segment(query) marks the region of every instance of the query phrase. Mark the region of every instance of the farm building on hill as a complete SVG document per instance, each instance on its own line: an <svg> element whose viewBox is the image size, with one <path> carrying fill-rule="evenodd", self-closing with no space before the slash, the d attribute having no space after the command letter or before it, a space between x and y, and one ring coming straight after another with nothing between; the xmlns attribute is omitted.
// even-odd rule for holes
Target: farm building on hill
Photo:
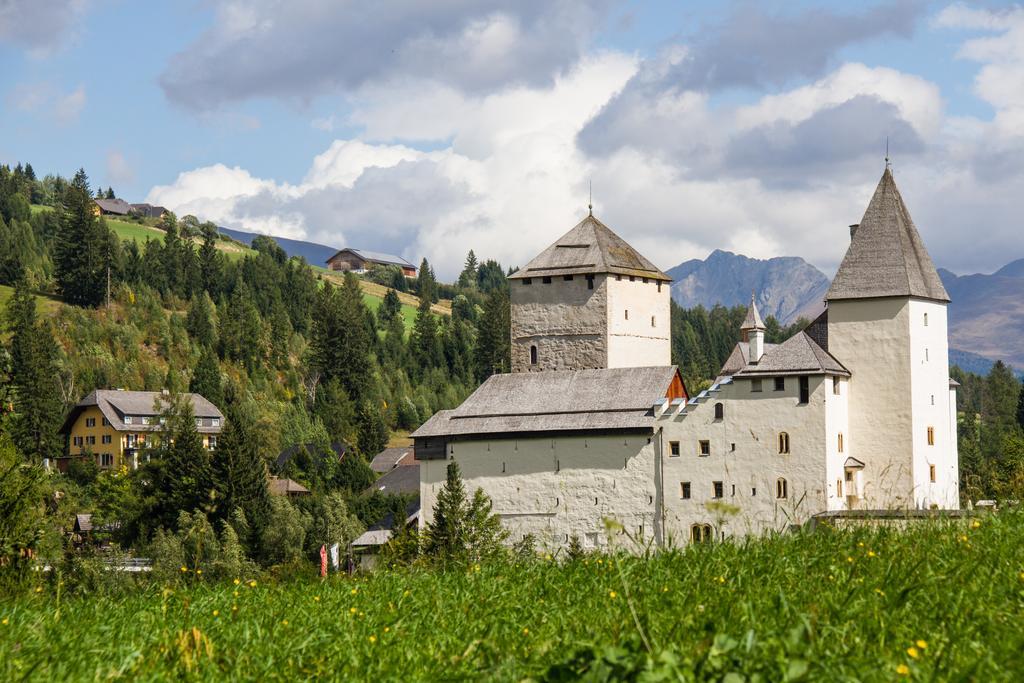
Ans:
<svg viewBox="0 0 1024 683"><path fill-rule="evenodd" d="M132 214L145 218L152 218L161 219L168 211L165 207L159 206L154 206L147 203L130 204Z"/></svg>
<svg viewBox="0 0 1024 683"><path fill-rule="evenodd" d="M662 546L786 530L822 516L880 514L896 510L956 510L959 506L956 393L948 374L947 294L887 166L860 223L851 227L849 247L826 296L826 311L807 328L779 344L765 343L766 328L752 300L734 349L709 389L690 397L670 360L668 278L591 215L510 278L512 373L492 376L456 409L439 411L412 435L421 475L422 526L430 522L451 461L457 462L468 490L483 489L514 543L529 535L548 548L566 547L574 537L590 548L637 539Z"/></svg>
<svg viewBox="0 0 1024 683"><path fill-rule="evenodd" d="M416 267L400 256L361 249L349 248L343 248L326 261L328 269L335 271L342 271L363 272L375 266L387 266L391 265L399 267L406 277L416 277L417 273Z"/></svg>
<svg viewBox="0 0 1024 683"><path fill-rule="evenodd" d="M106 215L127 216L132 210L132 205L121 199L94 199L94 213L97 215Z"/></svg>

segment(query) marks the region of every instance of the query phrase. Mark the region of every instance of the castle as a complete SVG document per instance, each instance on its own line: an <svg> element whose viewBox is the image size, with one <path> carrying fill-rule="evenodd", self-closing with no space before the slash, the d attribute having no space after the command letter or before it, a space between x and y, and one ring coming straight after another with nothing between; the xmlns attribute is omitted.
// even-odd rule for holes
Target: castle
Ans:
<svg viewBox="0 0 1024 683"><path fill-rule="evenodd" d="M664 545L783 530L824 513L847 510L956 509L959 504L955 385L948 375L947 295L887 166L860 223L851 227L849 247L827 294L825 312L808 327L780 344L765 343L765 328L753 298L737 344L711 387L691 397L670 357L669 278L591 214L510 278L512 373L493 375L457 409L439 412L413 434L421 475L422 524L429 521L450 460L457 460L468 489L483 488L514 542L529 534L549 548L564 546L575 536L591 549L609 542L605 519L630 537Z"/></svg>

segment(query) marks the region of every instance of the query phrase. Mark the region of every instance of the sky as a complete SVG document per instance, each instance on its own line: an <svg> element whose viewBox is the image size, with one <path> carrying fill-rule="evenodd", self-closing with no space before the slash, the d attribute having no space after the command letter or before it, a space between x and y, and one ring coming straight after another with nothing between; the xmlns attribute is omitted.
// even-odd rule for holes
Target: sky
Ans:
<svg viewBox="0 0 1024 683"><path fill-rule="evenodd" d="M426 256L443 279L456 276L469 249L508 266L522 265L585 216L591 185L595 215L663 269L721 248L754 257L801 256L832 274L883 170L887 146L898 185L936 264L958 273L989 272L1024 255L1024 8L1014 4L906 1L856 2L632 2L613 0L394 0L369 3L357 0L0 0L0 163L30 162L39 175L86 169L91 181L132 202L146 201L225 226L327 244L398 253L416 263Z"/></svg>

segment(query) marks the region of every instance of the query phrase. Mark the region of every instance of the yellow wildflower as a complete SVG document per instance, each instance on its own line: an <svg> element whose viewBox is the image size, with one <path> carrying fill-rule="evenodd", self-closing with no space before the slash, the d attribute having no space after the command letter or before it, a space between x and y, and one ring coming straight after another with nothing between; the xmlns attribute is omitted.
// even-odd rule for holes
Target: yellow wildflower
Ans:
<svg viewBox="0 0 1024 683"><path fill-rule="evenodd" d="M617 597L617 592L613 590L609 592L609 597L612 599L616 599Z"/></svg>
<svg viewBox="0 0 1024 683"><path fill-rule="evenodd" d="M529 633L529 629L524 627L522 631L523 635L528 635Z"/></svg>
<svg viewBox="0 0 1024 683"><path fill-rule="evenodd" d="M238 609L237 605L232 605L232 612L237 612L238 610Z"/></svg>
<svg viewBox="0 0 1024 683"><path fill-rule="evenodd" d="M287 619L283 619L285 620L282 620L282 625L287 626L289 623Z"/></svg>
<svg viewBox="0 0 1024 683"><path fill-rule="evenodd" d="M7 625L9 624L9 620L6 616L4 619L3 617L1 624L6 626Z"/></svg>
<svg viewBox="0 0 1024 683"><path fill-rule="evenodd" d="M885 592L878 588L876 588L874 589L877 594L883 597L885 597Z"/></svg>
<svg viewBox="0 0 1024 683"><path fill-rule="evenodd" d="M875 557L876 557L876 553L873 551L869 550L867 554L867 556L872 558Z"/></svg>
<svg viewBox="0 0 1024 683"><path fill-rule="evenodd" d="M384 633L389 633L390 631L390 627L386 627L383 629Z"/></svg>
<svg viewBox="0 0 1024 683"><path fill-rule="evenodd" d="M370 635L369 637L369 641L371 644L376 643L377 639L375 635Z"/></svg>
<svg viewBox="0 0 1024 683"><path fill-rule="evenodd" d="M319 602L320 600L320 596L314 596L314 600L315 602Z"/></svg>
<svg viewBox="0 0 1024 683"><path fill-rule="evenodd" d="M187 567L183 566L179 570L183 573L189 572L188 571Z"/></svg>
<svg viewBox="0 0 1024 683"><path fill-rule="evenodd" d="M237 586L238 585L240 584L240 579L236 578L233 580L233 584Z"/></svg>
<svg viewBox="0 0 1024 683"><path fill-rule="evenodd" d="M546 560L552 560L552 556L551 554L547 554L545 557Z"/></svg>
<svg viewBox="0 0 1024 683"><path fill-rule="evenodd" d="M248 584L250 588L254 588L257 586L257 582L254 580L250 580Z"/></svg>
<svg viewBox="0 0 1024 683"><path fill-rule="evenodd" d="M202 570L200 569L196 569L196 573L197 575L201 575L202 574Z"/></svg>
<svg viewBox="0 0 1024 683"><path fill-rule="evenodd" d="M720 576L718 577L718 581L720 584L724 584L726 580L724 576Z"/></svg>
<svg viewBox="0 0 1024 683"><path fill-rule="evenodd" d="M37 593L41 593L43 590L44 589L40 586L38 586L35 588L35 592Z"/></svg>
<svg viewBox="0 0 1024 683"><path fill-rule="evenodd" d="M846 558L848 563L853 563L854 560L852 556L849 556Z"/></svg>
<svg viewBox="0 0 1024 683"><path fill-rule="evenodd" d="M906 651L907 655L914 659L918 658L920 654L919 650L915 647L911 646Z"/></svg>
<svg viewBox="0 0 1024 683"><path fill-rule="evenodd" d="M863 547L866 545L862 542L858 542L858 547Z"/></svg>
<svg viewBox="0 0 1024 683"><path fill-rule="evenodd" d="M909 667L905 664L899 664L896 668L897 674L901 676L908 676L910 672Z"/></svg>
<svg viewBox="0 0 1024 683"><path fill-rule="evenodd" d="M359 617L363 617L365 616L365 612L361 611L359 611L358 615Z"/></svg>
<svg viewBox="0 0 1024 683"><path fill-rule="evenodd" d="M981 522L979 520L975 519L976 520L973 520L971 524L971 528L978 528L981 526Z"/></svg>
<svg viewBox="0 0 1024 683"><path fill-rule="evenodd" d="M923 650L927 649L928 645L926 641L921 639L917 639L915 643L916 647L922 650Z"/></svg>
<svg viewBox="0 0 1024 683"><path fill-rule="evenodd" d="M239 595L239 591L235 590L234 592L233 590L233 596L237 598Z"/></svg>
<svg viewBox="0 0 1024 683"><path fill-rule="evenodd" d="M405 590L403 594L403 597L407 597L412 593L408 590Z"/></svg>
<svg viewBox="0 0 1024 683"><path fill-rule="evenodd" d="M353 588L350 592L351 595L355 595L358 593L358 589L357 588Z"/></svg>
<svg viewBox="0 0 1024 683"><path fill-rule="evenodd" d="M667 586L663 586L662 591L663 593L668 591L669 590Z"/></svg>
<svg viewBox="0 0 1024 683"><path fill-rule="evenodd" d="M355 614L357 613L357 609L355 607L351 607L349 611L350 611L351 614Z"/></svg>
<svg viewBox="0 0 1024 683"><path fill-rule="evenodd" d="M219 615L219 610L213 610L213 613L212 613L214 617L218 617Z"/></svg>

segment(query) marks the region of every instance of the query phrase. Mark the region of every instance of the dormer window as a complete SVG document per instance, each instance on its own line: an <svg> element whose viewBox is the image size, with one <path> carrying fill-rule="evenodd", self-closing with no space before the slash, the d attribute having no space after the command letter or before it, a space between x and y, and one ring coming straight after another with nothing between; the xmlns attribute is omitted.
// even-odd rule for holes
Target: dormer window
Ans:
<svg viewBox="0 0 1024 683"><path fill-rule="evenodd" d="M125 415L127 416L124 416L124 424L129 425L133 424L133 417L129 415Z"/></svg>
<svg viewBox="0 0 1024 683"><path fill-rule="evenodd" d="M220 427L221 423L221 422L220 418L212 418L211 421L211 426L214 427Z"/></svg>

